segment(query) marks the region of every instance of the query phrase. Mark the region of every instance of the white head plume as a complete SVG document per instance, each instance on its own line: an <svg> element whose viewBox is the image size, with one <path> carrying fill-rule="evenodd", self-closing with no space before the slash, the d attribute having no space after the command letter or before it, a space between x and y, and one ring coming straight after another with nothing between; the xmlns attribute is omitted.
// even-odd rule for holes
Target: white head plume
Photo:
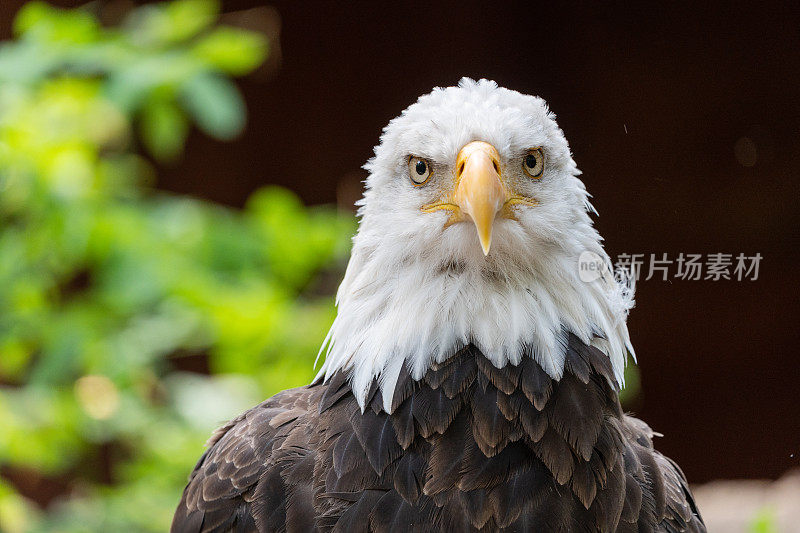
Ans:
<svg viewBox="0 0 800 533"><path fill-rule="evenodd" d="M350 372L352 388L362 408L372 379L378 378L387 412L402 364L407 364L416 380L422 377L433 361L440 362L471 341L498 367L517 362L528 353L556 380L562 376L565 357L565 330L571 331L583 341L597 345L609 356L618 382L622 385L627 351L633 354L626 325L627 312L633 306L632 287L616 282L608 269L589 283L579 279L578 256L590 251L610 267L610 261L590 220L591 205L564 136L542 99L502 88L490 81L464 79L455 87L439 88L422 97L386 126L374 156L365 167L369 171L365 194L359 205L360 225L346 274L337 294L338 314L322 347L328 350L319 377L328 378L339 369ZM453 187L457 155L462 147L475 140L488 143L497 149L503 179L536 201L536 206L516 205L513 218L496 218L490 253L485 257L473 224L466 222L450 223L446 211L422 212L421 206L429 204ZM542 179L527 179L520 163L532 147L540 147L545 155ZM409 157L423 157L432 167L430 183L416 188L409 178Z"/></svg>

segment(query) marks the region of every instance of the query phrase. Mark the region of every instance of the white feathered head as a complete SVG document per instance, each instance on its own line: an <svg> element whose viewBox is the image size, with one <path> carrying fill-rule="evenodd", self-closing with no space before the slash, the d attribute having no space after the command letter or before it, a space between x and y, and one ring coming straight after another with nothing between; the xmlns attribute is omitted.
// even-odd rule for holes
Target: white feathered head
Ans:
<svg viewBox="0 0 800 533"><path fill-rule="evenodd" d="M328 351L321 373L327 377L340 368L350 371L353 390L362 403L373 377L379 379L387 411L400 367L407 363L415 379L422 376L432 361L442 361L467 343L474 343L498 368L531 355L556 380L563 372L566 331L601 347L610 358L621 385L627 350L631 350L625 320L632 303L632 290L615 282L608 268L593 280L581 281L578 260L586 251L610 265L588 213L593 210L564 136L542 99L498 87L493 81L464 79L456 87L438 88L424 96L388 124L369 164L365 195L359 203L360 225L345 278L337 294L338 315L326 340Z"/></svg>

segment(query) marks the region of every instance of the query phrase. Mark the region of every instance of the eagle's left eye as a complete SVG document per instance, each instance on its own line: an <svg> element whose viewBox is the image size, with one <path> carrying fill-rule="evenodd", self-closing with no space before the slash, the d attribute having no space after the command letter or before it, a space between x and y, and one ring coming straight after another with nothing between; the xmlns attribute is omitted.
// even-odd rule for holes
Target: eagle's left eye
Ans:
<svg viewBox="0 0 800 533"><path fill-rule="evenodd" d="M540 178L543 172L544 166L544 155L541 148L537 148L529 151L523 159L523 169L529 177L536 179Z"/></svg>
<svg viewBox="0 0 800 533"><path fill-rule="evenodd" d="M417 186L422 185L426 183L430 177L431 173L431 166L429 162L424 159L416 157L411 157L408 163L409 173L410 177L416 187Z"/></svg>

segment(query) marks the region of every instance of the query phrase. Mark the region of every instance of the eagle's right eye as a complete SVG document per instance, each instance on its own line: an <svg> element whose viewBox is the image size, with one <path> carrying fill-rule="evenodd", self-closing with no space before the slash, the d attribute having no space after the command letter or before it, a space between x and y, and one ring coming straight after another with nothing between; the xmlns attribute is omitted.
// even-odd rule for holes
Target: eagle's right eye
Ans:
<svg viewBox="0 0 800 533"><path fill-rule="evenodd" d="M414 157L410 157L408 165L410 177L415 186L424 185L428 180L432 172L431 171L430 163L422 158Z"/></svg>

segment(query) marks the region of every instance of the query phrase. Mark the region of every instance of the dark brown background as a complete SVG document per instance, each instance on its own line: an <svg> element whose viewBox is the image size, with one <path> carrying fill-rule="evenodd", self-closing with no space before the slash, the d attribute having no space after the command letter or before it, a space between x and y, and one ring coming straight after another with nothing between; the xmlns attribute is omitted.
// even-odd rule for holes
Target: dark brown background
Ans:
<svg viewBox="0 0 800 533"><path fill-rule="evenodd" d="M260 184L277 183L297 191L308 203L336 202L338 185L364 178L361 168L385 123L432 86L455 84L462 75L492 78L505 86L544 97L557 114L601 216L596 221L612 256L621 253L760 253L764 256L758 281L642 281L629 325L640 360L644 392L635 411L665 436L656 444L681 464L692 482L734 477L775 477L800 464L800 417L798 356L800 304L798 296L800 167L800 18L796 6L731 6L712 10L694 2L677 2L658 8L562 6L484 2L434 6L376 2L338 3L273 1L282 19L280 70L242 81L250 112L250 127L238 142L223 144L193 133L185 161L160 173L159 187L239 206ZM0 33L8 37L11 15L23 2L5 0L0 7ZM227 12L265 4L243 0L223 3ZM340 187L340 203L351 203L353 194ZM737 156L735 145L751 147Z"/></svg>

